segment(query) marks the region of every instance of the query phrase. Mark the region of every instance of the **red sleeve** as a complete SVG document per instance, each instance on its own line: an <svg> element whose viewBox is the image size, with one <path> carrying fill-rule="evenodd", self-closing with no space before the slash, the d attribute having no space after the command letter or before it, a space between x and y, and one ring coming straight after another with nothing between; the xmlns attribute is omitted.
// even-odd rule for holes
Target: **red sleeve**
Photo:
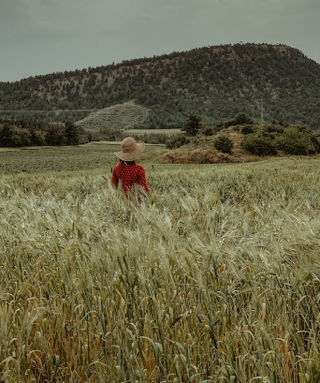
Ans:
<svg viewBox="0 0 320 383"><path fill-rule="evenodd" d="M149 189L147 183L145 173L145 171L143 167L141 167L138 174L138 184L144 188L147 193L149 193Z"/></svg>
<svg viewBox="0 0 320 383"><path fill-rule="evenodd" d="M119 179L116 173L116 166L113 170L112 176L111 179L111 184L116 188L118 187Z"/></svg>

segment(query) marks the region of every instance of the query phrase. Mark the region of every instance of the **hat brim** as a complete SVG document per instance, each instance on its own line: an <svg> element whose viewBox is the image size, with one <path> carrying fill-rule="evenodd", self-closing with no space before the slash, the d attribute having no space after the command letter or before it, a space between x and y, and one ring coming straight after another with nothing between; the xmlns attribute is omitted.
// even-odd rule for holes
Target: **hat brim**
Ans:
<svg viewBox="0 0 320 383"><path fill-rule="evenodd" d="M136 148L135 150L130 152L131 153L125 153L122 151L118 152L114 152L115 156L124 161L133 161L137 159L142 153L145 149L145 143L142 141L136 144Z"/></svg>

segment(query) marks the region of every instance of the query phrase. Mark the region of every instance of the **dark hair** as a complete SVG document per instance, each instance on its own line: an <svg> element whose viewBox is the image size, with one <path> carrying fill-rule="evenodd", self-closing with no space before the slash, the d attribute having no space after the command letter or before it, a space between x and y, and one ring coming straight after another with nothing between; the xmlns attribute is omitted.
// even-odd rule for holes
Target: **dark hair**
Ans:
<svg viewBox="0 0 320 383"><path fill-rule="evenodd" d="M128 165L134 165L135 163L135 161L128 161L120 160L120 162L125 164Z"/></svg>

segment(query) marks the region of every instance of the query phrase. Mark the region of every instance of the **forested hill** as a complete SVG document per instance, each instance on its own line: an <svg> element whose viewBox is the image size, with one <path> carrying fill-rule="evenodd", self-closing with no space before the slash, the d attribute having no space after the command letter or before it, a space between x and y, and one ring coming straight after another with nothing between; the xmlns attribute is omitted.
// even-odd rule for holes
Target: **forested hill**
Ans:
<svg viewBox="0 0 320 383"><path fill-rule="evenodd" d="M307 57L299 50L283 45L255 44L235 44L200 48L185 52L178 52L150 58L136 59L106 66L33 77L10 83L0 82L0 110L75 110L71 112L43 113L47 118L79 120L89 113L89 109L99 109L132 100L150 110L146 123L147 127L167 127L179 125L189 113L194 113L203 117L204 122L231 117L241 111L255 117L262 117L267 120L277 120L306 125L313 128L320 128L320 65ZM37 112L29 112L30 116Z"/></svg>

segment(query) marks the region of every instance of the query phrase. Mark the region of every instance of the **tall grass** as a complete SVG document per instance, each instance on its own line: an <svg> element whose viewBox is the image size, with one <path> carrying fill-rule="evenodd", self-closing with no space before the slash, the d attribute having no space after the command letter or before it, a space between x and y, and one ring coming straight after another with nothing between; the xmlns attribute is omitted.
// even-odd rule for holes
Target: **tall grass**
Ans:
<svg viewBox="0 0 320 383"><path fill-rule="evenodd" d="M21 175L1 176L0 183L0 282L0 369L3 382L289 382L320 382L319 332L320 274L319 260L320 228L319 159L301 160L296 159L255 164L157 172L147 175L152 196L142 205L129 202L111 188L108 181L100 174L88 175L73 173L66 175L27 176Z"/></svg>

